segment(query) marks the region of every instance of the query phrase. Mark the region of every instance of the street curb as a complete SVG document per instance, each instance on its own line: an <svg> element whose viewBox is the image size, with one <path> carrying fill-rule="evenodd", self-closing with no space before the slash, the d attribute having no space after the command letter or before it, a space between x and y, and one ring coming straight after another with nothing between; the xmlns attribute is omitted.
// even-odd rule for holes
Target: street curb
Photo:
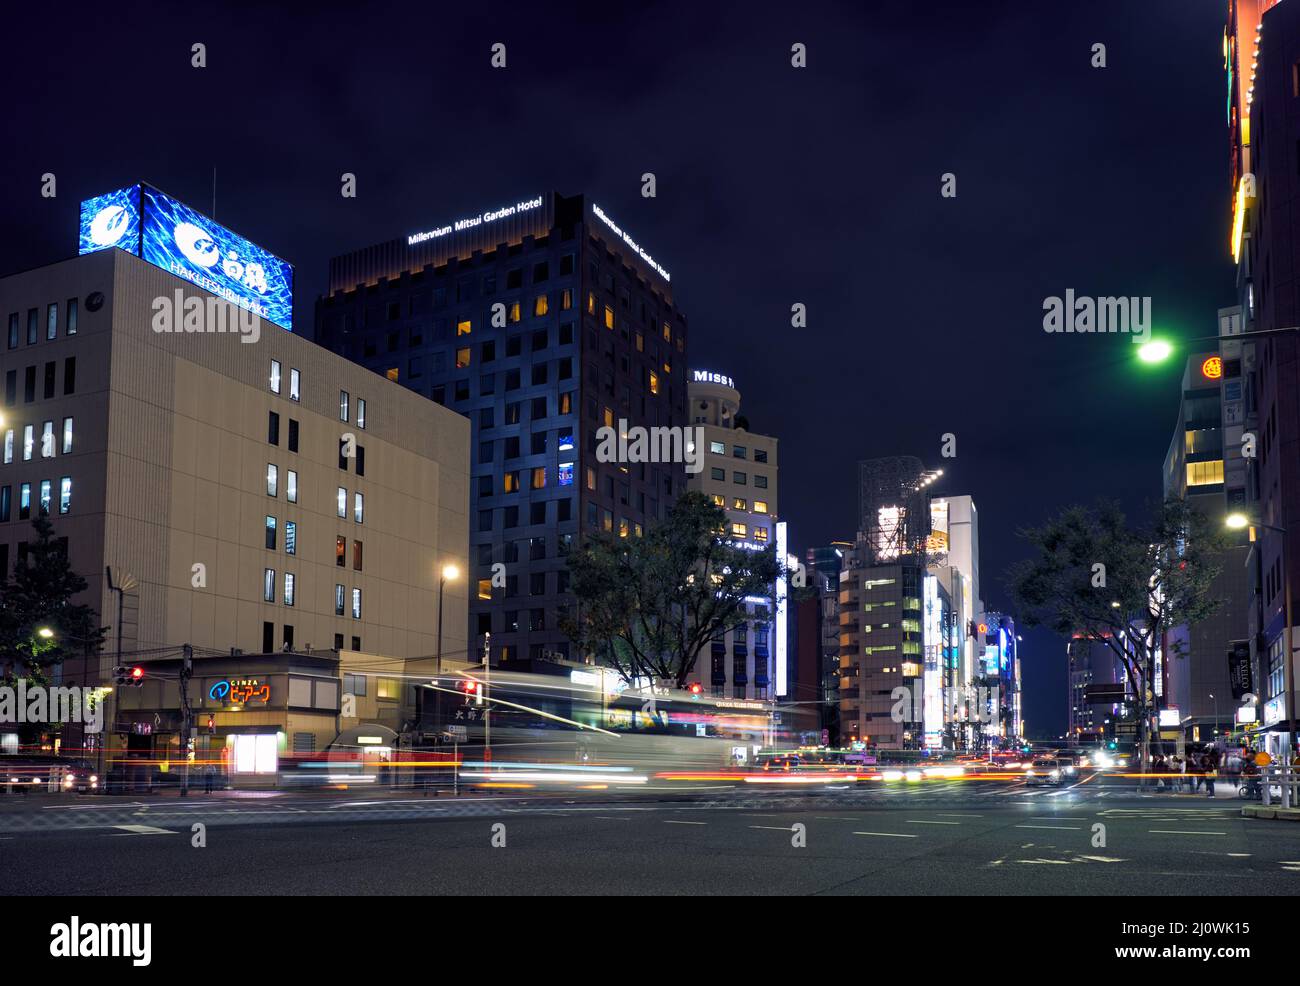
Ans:
<svg viewBox="0 0 1300 986"><path fill-rule="evenodd" d="M1300 808L1283 808L1259 806L1247 806L1242 808L1242 816L1246 818L1252 818L1291 821L1300 821Z"/></svg>

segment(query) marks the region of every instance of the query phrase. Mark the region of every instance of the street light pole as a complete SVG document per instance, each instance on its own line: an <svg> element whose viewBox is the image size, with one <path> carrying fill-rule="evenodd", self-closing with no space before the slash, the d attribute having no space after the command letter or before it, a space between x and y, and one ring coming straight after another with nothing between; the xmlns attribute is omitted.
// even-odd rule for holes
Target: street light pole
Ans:
<svg viewBox="0 0 1300 986"><path fill-rule="evenodd" d="M1293 615L1292 602L1292 584L1286 554L1286 540L1287 532L1286 527L1253 522L1243 514L1231 514L1227 519L1228 526L1239 529L1249 524L1279 534L1281 538L1281 548L1279 558L1283 570L1284 614L1285 623L1284 630L1283 690L1285 724L1281 774L1282 786L1282 806L1288 808L1292 806L1292 793L1290 779L1294 732L1294 678L1293 666L1294 656L1292 632Z"/></svg>

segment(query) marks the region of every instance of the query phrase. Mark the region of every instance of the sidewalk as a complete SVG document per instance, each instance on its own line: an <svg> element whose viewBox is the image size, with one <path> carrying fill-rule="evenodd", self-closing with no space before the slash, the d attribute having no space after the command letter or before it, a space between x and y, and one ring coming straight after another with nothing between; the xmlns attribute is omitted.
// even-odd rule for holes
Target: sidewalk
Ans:
<svg viewBox="0 0 1300 986"><path fill-rule="evenodd" d="M1269 819L1291 821L1300 821L1300 808L1281 808L1276 806L1248 805L1242 808L1242 816L1248 818Z"/></svg>

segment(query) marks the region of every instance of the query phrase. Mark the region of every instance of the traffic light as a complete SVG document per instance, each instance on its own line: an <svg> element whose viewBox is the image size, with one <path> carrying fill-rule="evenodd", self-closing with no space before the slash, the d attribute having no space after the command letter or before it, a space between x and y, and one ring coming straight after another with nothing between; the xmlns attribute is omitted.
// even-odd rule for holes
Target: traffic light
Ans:
<svg viewBox="0 0 1300 986"><path fill-rule="evenodd" d="M135 687L142 687L144 682L145 674L143 667L137 666L129 668L130 683Z"/></svg>
<svg viewBox="0 0 1300 986"><path fill-rule="evenodd" d="M702 690L702 686L697 682L690 683L689 690L693 696L698 696Z"/></svg>
<svg viewBox="0 0 1300 986"><path fill-rule="evenodd" d="M133 684L132 677L132 668L125 666L116 666L112 669L114 684L118 686L124 686Z"/></svg>

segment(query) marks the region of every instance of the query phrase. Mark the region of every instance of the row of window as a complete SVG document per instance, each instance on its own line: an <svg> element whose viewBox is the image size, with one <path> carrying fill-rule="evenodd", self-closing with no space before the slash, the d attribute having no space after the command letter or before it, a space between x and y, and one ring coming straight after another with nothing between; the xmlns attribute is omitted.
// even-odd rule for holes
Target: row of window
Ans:
<svg viewBox="0 0 1300 986"><path fill-rule="evenodd" d="M711 440L710 449L711 454L726 455L726 443ZM755 448L753 452L753 461L760 463L768 463L768 451ZM748 455L748 447L736 445L732 449L732 457L740 459L746 459Z"/></svg>
<svg viewBox="0 0 1300 986"><path fill-rule="evenodd" d="M281 362L273 359L270 363L269 387L272 394L281 395L283 386L283 370ZM301 372L296 368L290 367L287 398L294 402L301 402ZM352 400L348 391L340 390L339 413L340 421L350 423ZM357 397L356 404L356 426L364 430L366 426L366 399Z"/></svg>
<svg viewBox="0 0 1300 986"><path fill-rule="evenodd" d="M711 467L711 480L725 482L727 477L725 468ZM764 489L768 488L768 477L761 474L752 474L754 487ZM745 472L733 471L732 476L732 482L737 485L747 485L749 477Z"/></svg>
<svg viewBox="0 0 1300 986"><path fill-rule="evenodd" d="M275 649L275 623L266 620L263 625L262 653L273 653ZM293 625L284 624L283 650L287 652L292 651L295 643L295 629ZM334 650L339 651L344 649L344 634L336 633L333 639ZM351 636L351 650L356 651L361 651L361 638L357 636ZM298 740L296 736L295 741L295 752L299 752L298 747Z"/></svg>
<svg viewBox="0 0 1300 986"><path fill-rule="evenodd" d="M548 572L535 572L528 575L528 596L543 596L548 594L547 590ZM491 578L482 578L477 581L477 599L489 602L493 597L493 587ZM503 590L502 598L512 598L520 595L518 575L508 575ZM563 594L568 591L570 574L568 570L558 570L556 574L556 594Z"/></svg>
<svg viewBox="0 0 1300 986"><path fill-rule="evenodd" d="M48 420L42 423L40 450L40 458L53 458L60 448L63 455L73 452L73 417L69 416L62 420L61 439L56 437L54 420ZM22 461L31 461L35 454L36 447L35 424L28 424L23 427L23 438ZM4 432L3 463L7 465L14 461L15 451L15 429L10 428Z"/></svg>
<svg viewBox="0 0 1300 986"><path fill-rule="evenodd" d="M282 594L277 601L277 590L281 584L275 568L264 568L263 602L274 604L280 601L289 608L296 605L296 574L288 571L282 573ZM343 584L335 584L335 612L337 616L346 616L347 591ZM354 586L351 590L351 617L358 620L362 618L362 590Z"/></svg>
<svg viewBox="0 0 1300 986"><path fill-rule="evenodd" d="M732 497L730 505L730 509L765 514L769 513L768 503L764 500L754 500L751 507L747 499L740 497ZM714 505L727 509L727 499L720 494L711 494L710 499Z"/></svg>
<svg viewBox="0 0 1300 986"><path fill-rule="evenodd" d="M23 483L19 486L17 520L30 520L32 515L32 505L33 483ZM50 515L52 508L53 484L51 479L40 480L37 488L39 496L37 505L40 516L45 517ZM70 512L72 489L72 477L65 476L59 479L59 491L58 514L66 514ZM0 487L0 522L7 522L11 520L12 512L12 486L7 485Z"/></svg>
<svg viewBox="0 0 1300 986"><path fill-rule="evenodd" d="M45 340L57 339L58 334L60 307L59 303L50 303L46 306L45 327ZM40 335L40 309L31 307L26 314L26 345L33 345L37 343ZM74 298L66 301L65 335L70 336L77 334L78 300ZM11 351L19 346L20 338L20 313L14 312L8 315L8 347Z"/></svg>
<svg viewBox="0 0 1300 986"><path fill-rule="evenodd" d="M53 399L56 395L57 361L49 361L44 364L43 373L42 399ZM24 403L30 404L37 400L37 365L31 365L24 369ZM64 379L63 396L75 394L76 382L76 357L67 357L64 361ZM17 369L7 371L5 382L5 403L9 408L17 404Z"/></svg>

